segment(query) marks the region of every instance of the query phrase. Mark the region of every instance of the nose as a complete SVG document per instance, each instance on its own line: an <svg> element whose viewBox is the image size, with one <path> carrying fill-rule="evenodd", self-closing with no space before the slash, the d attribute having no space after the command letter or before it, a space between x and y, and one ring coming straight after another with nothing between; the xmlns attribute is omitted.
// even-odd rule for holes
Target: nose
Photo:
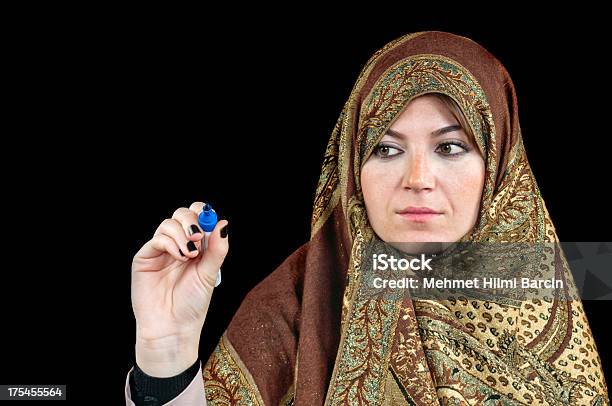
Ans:
<svg viewBox="0 0 612 406"><path fill-rule="evenodd" d="M433 189L435 182L435 178L431 170L430 165L424 153L405 154L407 155L413 155L408 158L407 167L403 179L402 186L407 189L411 189L416 191L421 190L429 190Z"/></svg>

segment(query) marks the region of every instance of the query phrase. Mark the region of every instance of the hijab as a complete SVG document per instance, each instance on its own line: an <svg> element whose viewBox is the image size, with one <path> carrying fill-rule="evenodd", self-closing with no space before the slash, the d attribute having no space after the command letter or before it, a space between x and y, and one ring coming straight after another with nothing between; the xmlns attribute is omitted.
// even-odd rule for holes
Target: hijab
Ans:
<svg viewBox="0 0 612 406"><path fill-rule="evenodd" d="M607 389L597 350L580 299L565 300L559 295L511 301L446 297L442 300L404 296L392 298L365 294L368 246L377 245L393 249L379 239L368 222L359 176L362 166L391 124L413 98L430 93L442 93L453 99L463 112L485 161L485 177L478 217L473 229L461 239L460 243L533 244L558 243L557 235L528 162L522 140L515 87L506 69L492 54L471 39L449 33L430 31L407 34L390 42L374 53L361 71L331 133L324 155L313 205L310 240L293 252L280 266L248 293L205 366L203 373L208 404L312 405L333 404L413 404L417 405L502 403L507 404L608 404ZM562 249L556 244L545 252L550 271L572 288L573 284ZM440 258L445 258L458 247L451 247Z"/></svg>

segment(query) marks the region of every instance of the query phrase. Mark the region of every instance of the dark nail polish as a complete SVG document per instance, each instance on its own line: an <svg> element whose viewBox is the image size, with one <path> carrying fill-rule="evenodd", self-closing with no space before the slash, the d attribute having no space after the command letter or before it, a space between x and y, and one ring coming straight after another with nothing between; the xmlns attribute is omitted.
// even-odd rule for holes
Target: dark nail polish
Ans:
<svg viewBox="0 0 612 406"><path fill-rule="evenodd" d="M220 231L220 235L222 238L226 238L228 234L228 229L227 231L228 225L227 223Z"/></svg>
<svg viewBox="0 0 612 406"><path fill-rule="evenodd" d="M198 249L193 241L189 241L187 244L187 248L188 248L190 252L196 251Z"/></svg>
<svg viewBox="0 0 612 406"><path fill-rule="evenodd" d="M181 249L179 249L179 254L180 252L181 256L185 256Z"/></svg>
<svg viewBox="0 0 612 406"><path fill-rule="evenodd" d="M198 226L194 224L193 223L190 227L190 235L193 235L198 233L202 233L202 232Z"/></svg>

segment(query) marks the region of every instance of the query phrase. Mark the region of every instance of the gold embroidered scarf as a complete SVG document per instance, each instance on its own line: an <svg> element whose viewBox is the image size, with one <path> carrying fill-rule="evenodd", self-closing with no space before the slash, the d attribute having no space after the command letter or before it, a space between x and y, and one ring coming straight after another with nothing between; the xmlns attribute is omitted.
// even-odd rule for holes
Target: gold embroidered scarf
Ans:
<svg viewBox="0 0 612 406"><path fill-rule="evenodd" d="M563 300L557 296L512 302L454 298L438 300L418 299L405 295L399 300L363 295L364 251L376 238L368 222L360 186L360 168L387 129L412 98L434 92L446 94L458 103L471 127L486 163L485 182L477 224L461 242L514 243L557 243L557 236L527 159L522 140L515 89L507 71L497 59L474 41L457 35L433 31L405 35L385 45L372 56L362 70L332 132L325 154L314 203L311 238L248 294L204 368L204 375L208 404L271 405L444 405L449 404L568 405L608 405L609 401L601 364L580 300ZM560 248L549 251L555 275L573 285L564 256Z"/></svg>

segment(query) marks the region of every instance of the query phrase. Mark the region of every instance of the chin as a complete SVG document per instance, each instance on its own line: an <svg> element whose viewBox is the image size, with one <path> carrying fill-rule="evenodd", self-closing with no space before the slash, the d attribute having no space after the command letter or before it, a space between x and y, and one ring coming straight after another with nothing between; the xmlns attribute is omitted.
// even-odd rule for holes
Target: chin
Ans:
<svg viewBox="0 0 612 406"><path fill-rule="evenodd" d="M413 241L411 242L393 242L389 243L397 249L408 254L418 255L419 254L428 254L437 253L443 251L447 244L445 243L424 241L424 242Z"/></svg>
<svg viewBox="0 0 612 406"><path fill-rule="evenodd" d="M442 233L438 233L430 231L413 231L397 233L393 237L397 237L390 241L406 243L404 242L419 243L426 243L446 241L446 237Z"/></svg>

